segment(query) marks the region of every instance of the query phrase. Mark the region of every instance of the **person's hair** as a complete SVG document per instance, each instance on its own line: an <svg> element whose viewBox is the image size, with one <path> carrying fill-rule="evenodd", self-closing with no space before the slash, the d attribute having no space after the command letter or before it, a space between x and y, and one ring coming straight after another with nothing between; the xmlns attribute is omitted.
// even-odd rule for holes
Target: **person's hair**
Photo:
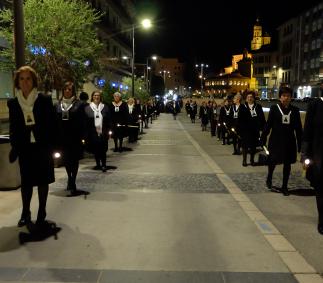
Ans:
<svg viewBox="0 0 323 283"><path fill-rule="evenodd" d="M31 67L29 66L22 66L15 72L14 79L14 84L15 88L20 89L19 84L19 78L21 73L26 71L30 72L32 79L33 83L33 87L36 88L38 87L38 79L36 71Z"/></svg>
<svg viewBox="0 0 323 283"><path fill-rule="evenodd" d="M135 102L134 98L130 97L127 102L128 103L133 102L131 103L135 103Z"/></svg>
<svg viewBox="0 0 323 283"><path fill-rule="evenodd" d="M62 89L63 95L64 93L64 91L67 87L72 86L72 96L76 96L76 90L74 82L70 80L69 80L65 82Z"/></svg>
<svg viewBox="0 0 323 283"><path fill-rule="evenodd" d="M241 94L238 93L234 95L234 99L240 99L241 102L242 98Z"/></svg>
<svg viewBox="0 0 323 283"><path fill-rule="evenodd" d="M119 96L121 99L122 96L120 92L116 92L112 95L115 96Z"/></svg>
<svg viewBox="0 0 323 283"><path fill-rule="evenodd" d="M91 103L93 101L93 97L95 94L99 94L100 96L100 102L102 102L103 96L102 97L102 92L100 90L96 90L92 92L91 97Z"/></svg>
<svg viewBox="0 0 323 283"><path fill-rule="evenodd" d="M87 93L83 91L83 92L80 93L79 98L79 99L83 101L87 101L89 98L89 97L88 93Z"/></svg>
<svg viewBox="0 0 323 283"><path fill-rule="evenodd" d="M292 89L289 87L284 86L280 88L279 91L279 96L280 98L282 94L285 93L289 93L291 97L293 92Z"/></svg>
<svg viewBox="0 0 323 283"><path fill-rule="evenodd" d="M246 98L248 95L252 95L255 100L256 96L254 91L253 91L247 91L245 95Z"/></svg>

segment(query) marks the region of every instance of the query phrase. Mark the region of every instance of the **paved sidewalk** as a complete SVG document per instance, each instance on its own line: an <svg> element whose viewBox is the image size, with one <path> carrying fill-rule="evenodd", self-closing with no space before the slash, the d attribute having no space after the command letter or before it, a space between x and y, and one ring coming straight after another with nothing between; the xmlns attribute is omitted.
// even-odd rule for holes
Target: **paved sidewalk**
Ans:
<svg viewBox="0 0 323 283"><path fill-rule="evenodd" d="M151 126L136 145L127 145L134 150L121 153L108 152L108 165L116 167L104 173L91 170L95 162L91 159L83 159L77 183L79 188L90 193L86 198L82 196L70 198L65 196L66 176L63 168L56 169L56 182L51 185L48 203L48 217L62 227L57 240L52 237L40 242L30 242L20 245L17 236L23 229L15 227L20 214L20 191L0 192L0 282L109 282L114 283L165 282L169 283L212 282L276 282L323 282L316 271L323 272L319 267L320 259L308 243L304 251L299 243L301 237L311 235L312 245L321 250L323 240L314 233L315 209L312 203L304 206L301 200L308 197L298 197L294 204L294 195L289 198L266 192L261 180L266 168L254 167L243 168L240 164L240 157L232 156L230 147L221 145L206 132L202 133L198 124L191 124L182 113L176 121L171 115L163 114ZM308 229L303 231L293 228L298 234L295 241L290 227L282 234L281 226L285 227L284 216L275 215L275 210L284 212L291 218L303 217L302 222ZM36 216L37 198L35 193L33 200L33 216ZM295 174L295 184L300 177ZM306 215L302 214L307 207Z"/></svg>

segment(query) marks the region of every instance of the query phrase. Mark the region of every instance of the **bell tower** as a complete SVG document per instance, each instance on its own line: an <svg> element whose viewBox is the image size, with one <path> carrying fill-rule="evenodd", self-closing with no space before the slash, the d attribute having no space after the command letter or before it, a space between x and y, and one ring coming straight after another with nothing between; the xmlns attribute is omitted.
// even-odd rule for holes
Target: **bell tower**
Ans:
<svg viewBox="0 0 323 283"><path fill-rule="evenodd" d="M251 50L255 50L260 49L263 43L262 32L262 27L259 22L259 18L257 18L256 22L253 29L253 38L251 42Z"/></svg>

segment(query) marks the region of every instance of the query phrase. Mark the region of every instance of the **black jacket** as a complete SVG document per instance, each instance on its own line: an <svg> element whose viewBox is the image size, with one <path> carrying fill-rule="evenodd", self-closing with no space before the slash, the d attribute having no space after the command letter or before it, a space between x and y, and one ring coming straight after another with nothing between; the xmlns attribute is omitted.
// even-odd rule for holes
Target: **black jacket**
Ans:
<svg viewBox="0 0 323 283"><path fill-rule="evenodd" d="M299 110L298 108L292 105L285 109L284 110L281 104L271 106L267 121L264 128L261 139L263 144L266 144L267 137L271 131L269 139L268 149L270 153L270 159L274 164L289 163L291 164L296 162L297 151L300 151L301 145L302 131L302 127ZM282 115L278 107L279 105L285 115L290 112L290 124L283 124L282 119Z"/></svg>
<svg viewBox="0 0 323 283"><path fill-rule="evenodd" d="M306 175L312 186L323 190L323 114L323 102L321 99L317 99L309 103L307 109L304 127L304 131L302 149L303 158L309 158L311 162Z"/></svg>

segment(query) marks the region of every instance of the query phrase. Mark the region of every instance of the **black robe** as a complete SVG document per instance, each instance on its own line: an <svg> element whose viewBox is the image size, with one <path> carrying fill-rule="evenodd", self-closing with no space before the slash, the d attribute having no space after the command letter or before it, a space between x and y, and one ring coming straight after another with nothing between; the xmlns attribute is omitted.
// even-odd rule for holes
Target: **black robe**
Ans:
<svg viewBox="0 0 323 283"><path fill-rule="evenodd" d="M129 120L129 114L128 105L124 102L123 101L119 107L119 111L116 111L116 107L111 103L109 106L109 108L111 115L111 121L113 134L113 138L118 138L120 139L126 136L127 136L127 127Z"/></svg>
<svg viewBox="0 0 323 283"><path fill-rule="evenodd" d="M26 127L23 112L16 98L9 99L7 103L9 109L10 135L10 140L12 148L11 157L11 161L14 161L19 156L19 161L21 177L21 185L30 186L44 185L52 183L55 181L54 175L53 152L55 144L55 115L52 102L51 97L43 94L39 94L34 104L33 111L35 121L35 125L27 126ZM35 143L31 143L31 131L35 139Z"/></svg>
<svg viewBox="0 0 323 283"><path fill-rule="evenodd" d="M102 125L102 134L99 136L96 130L95 125L95 121L94 112L90 106L91 105L87 105L85 108L85 134L86 150L93 153L97 150L97 147L103 147L105 151L109 148L108 147L109 132L111 129L111 117L108 106L104 105L103 109L101 110L102 120L103 118Z"/></svg>
<svg viewBox="0 0 323 283"><path fill-rule="evenodd" d="M240 133L242 141L242 147L247 148L254 148L258 146L259 145L260 131L262 131L266 121L265 118L261 105L255 103L251 109L247 103L245 106L245 110L241 118L241 133Z"/></svg>
<svg viewBox="0 0 323 283"><path fill-rule="evenodd" d="M276 105L271 106L267 121L265 125L261 140L264 145L267 139L268 134L271 132L268 145L269 155L270 161L275 164L287 163L291 164L296 162L297 151L300 151L301 145L302 131L302 127L299 110L298 108L292 105L285 109L283 107L280 103ZM290 116L290 124L283 124L282 119L282 115L278 107L279 105L285 115L291 111Z"/></svg>
<svg viewBox="0 0 323 283"><path fill-rule="evenodd" d="M72 107L68 111L68 120L63 120L62 113L61 104L60 100L55 107L56 113L56 117L58 128L57 133L58 143L58 147L61 152L62 150L62 158L65 163L72 160L77 160L82 157L83 147L82 140L85 139L85 123L84 104L78 100L74 100Z"/></svg>
<svg viewBox="0 0 323 283"><path fill-rule="evenodd" d="M304 131L302 149L302 153L305 157L310 159L311 163L306 175L312 186L316 188L323 189L323 102L321 99L317 99L309 103L307 109L304 127Z"/></svg>

